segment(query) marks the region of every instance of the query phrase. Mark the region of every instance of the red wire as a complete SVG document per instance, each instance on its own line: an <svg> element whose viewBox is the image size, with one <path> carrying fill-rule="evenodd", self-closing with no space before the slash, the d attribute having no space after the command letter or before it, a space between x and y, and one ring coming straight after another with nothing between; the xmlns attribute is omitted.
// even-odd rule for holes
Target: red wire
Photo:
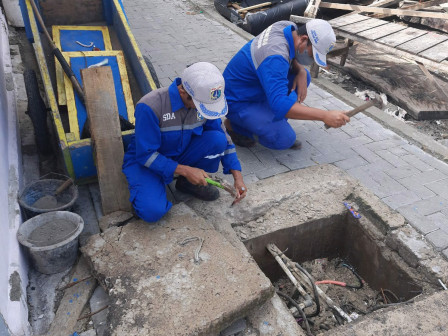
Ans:
<svg viewBox="0 0 448 336"><path fill-rule="evenodd" d="M331 280L323 280L321 281L316 281L315 284L330 284L337 285L339 286L346 287L346 283L344 282L337 281Z"/></svg>

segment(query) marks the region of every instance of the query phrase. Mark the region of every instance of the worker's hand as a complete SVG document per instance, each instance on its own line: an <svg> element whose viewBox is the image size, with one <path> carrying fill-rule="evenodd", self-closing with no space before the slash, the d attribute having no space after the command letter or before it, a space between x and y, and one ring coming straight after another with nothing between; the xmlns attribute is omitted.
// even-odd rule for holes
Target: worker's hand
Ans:
<svg viewBox="0 0 448 336"><path fill-rule="evenodd" d="M208 176L208 175L204 170L197 168L179 164L175 170L175 174L178 174L183 176L191 183L195 185L201 185L206 186L207 184L205 178L210 176Z"/></svg>
<svg viewBox="0 0 448 336"><path fill-rule="evenodd" d="M338 128L345 125L346 123L350 121L350 119L343 111L333 110L329 110L325 115L323 122L327 125L334 128Z"/></svg>
<svg viewBox="0 0 448 336"><path fill-rule="evenodd" d="M245 197L246 197L247 192L247 188L243 180L243 178L241 172L237 170L231 170L231 172L234 178L234 186L236 190L237 194L236 198L234 202L234 203L238 203L239 202Z"/></svg>
<svg viewBox="0 0 448 336"><path fill-rule="evenodd" d="M292 86L292 90L296 90L298 99L298 102L301 103L306 99L307 93L307 74L305 70L304 70L302 71L301 71L296 75Z"/></svg>

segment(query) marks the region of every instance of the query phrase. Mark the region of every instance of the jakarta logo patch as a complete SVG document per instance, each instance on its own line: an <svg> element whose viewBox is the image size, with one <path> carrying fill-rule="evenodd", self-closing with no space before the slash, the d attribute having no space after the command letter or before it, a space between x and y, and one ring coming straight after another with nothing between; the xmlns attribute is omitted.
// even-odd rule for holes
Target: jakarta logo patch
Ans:
<svg viewBox="0 0 448 336"><path fill-rule="evenodd" d="M331 51L335 46L335 45L334 41L333 43L330 43L332 44L328 47L327 52L327 53Z"/></svg>
<svg viewBox="0 0 448 336"><path fill-rule="evenodd" d="M197 113L197 121L201 121L205 119L204 118L199 112L198 110Z"/></svg>
<svg viewBox="0 0 448 336"><path fill-rule="evenodd" d="M210 92L210 99L213 101L218 100L222 95L222 86L220 86L216 88L212 88Z"/></svg>

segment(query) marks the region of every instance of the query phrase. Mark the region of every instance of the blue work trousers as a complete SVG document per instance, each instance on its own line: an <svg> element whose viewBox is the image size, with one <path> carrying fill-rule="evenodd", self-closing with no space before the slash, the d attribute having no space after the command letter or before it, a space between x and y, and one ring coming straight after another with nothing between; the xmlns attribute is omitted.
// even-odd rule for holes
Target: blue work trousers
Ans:
<svg viewBox="0 0 448 336"><path fill-rule="evenodd" d="M172 206L172 203L168 201L165 188L165 184L161 176L154 173L148 168L136 162L126 166L123 170L128 182L130 193L130 200L137 215L144 220L148 222L156 222L166 214ZM188 147L179 157L171 158L180 164L199 168L209 173L215 173L218 169L222 154L227 146L227 140L225 134L219 131L212 130L210 131L205 131L200 135L193 137Z"/></svg>
<svg viewBox="0 0 448 336"><path fill-rule="evenodd" d="M254 139L267 148L279 150L291 148L297 138L295 132L288 122L286 118L274 122L275 114L271 109L267 100L266 101L248 102L229 104L229 113L226 117L230 120L233 131L240 134ZM291 73L288 77L289 83L289 91L291 89L295 75ZM311 76L307 69L307 87L311 82ZM297 101L297 94L295 90L290 93Z"/></svg>

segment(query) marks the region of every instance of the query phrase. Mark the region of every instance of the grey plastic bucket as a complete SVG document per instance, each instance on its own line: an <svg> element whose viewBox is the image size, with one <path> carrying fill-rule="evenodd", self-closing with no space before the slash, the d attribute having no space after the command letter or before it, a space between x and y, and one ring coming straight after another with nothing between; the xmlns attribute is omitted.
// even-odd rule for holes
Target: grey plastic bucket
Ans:
<svg viewBox="0 0 448 336"><path fill-rule="evenodd" d="M27 219L28 219L40 214L53 211L67 211L71 210L78 197L78 191L77 186L73 184L57 196L55 197L59 206L49 209L44 209L33 207L33 204L42 197L47 196L53 196L58 188L69 178L64 176L65 180L59 179L41 179L32 182L25 187L20 194L18 200L21 207ZM53 175L59 175L58 173Z"/></svg>
<svg viewBox="0 0 448 336"><path fill-rule="evenodd" d="M78 247L78 238L84 227L84 223L82 217L74 213L66 211L56 211L42 214L34 217L24 222L19 228L17 235L18 240L27 250L33 266L38 271L45 274L52 274L61 272L67 269L73 265L77 257ZM53 242L49 241L47 245L42 241L37 242L30 239L33 231L44 226L61 222L66 222L67 226L72 226L64 237Z"/></svg>

